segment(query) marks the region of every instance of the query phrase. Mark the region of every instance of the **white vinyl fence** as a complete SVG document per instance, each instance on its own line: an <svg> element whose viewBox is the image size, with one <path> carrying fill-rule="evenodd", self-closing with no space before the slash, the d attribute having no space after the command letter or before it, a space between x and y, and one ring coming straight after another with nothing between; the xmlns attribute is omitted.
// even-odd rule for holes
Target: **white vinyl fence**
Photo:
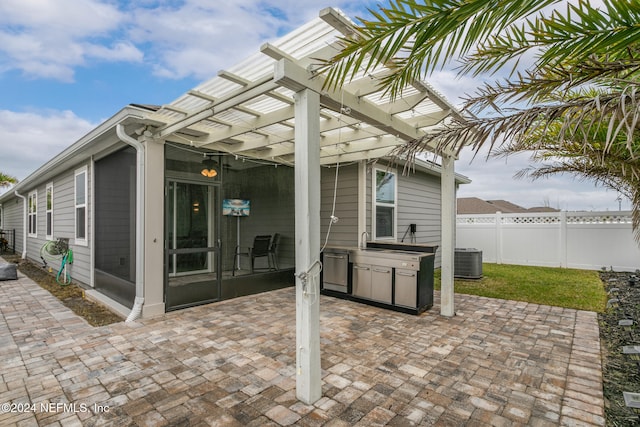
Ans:
<svg viewBox="0 0 640 427"><path fill-rule="evenodd" d="M640 268L640 248L633 237L630 211L618 212L568 212L503 214L457 215L457 229L456 248L475 248L483 251L483 262L505 264L547 266L597 270L603 267L617 271L634 271Z"/></svg>

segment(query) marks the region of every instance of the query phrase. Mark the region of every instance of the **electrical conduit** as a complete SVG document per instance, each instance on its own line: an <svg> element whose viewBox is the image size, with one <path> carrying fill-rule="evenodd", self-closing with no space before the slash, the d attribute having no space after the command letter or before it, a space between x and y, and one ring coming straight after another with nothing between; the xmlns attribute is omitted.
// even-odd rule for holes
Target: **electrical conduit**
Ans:
<svg viewBox="0 0 640 427"><path fill-rule="evenodd" d="M121 141L135 148L137 153L136 201L136 294L133 307L125 322L130 322L135 320L141 316L144 300L144 259L145 261L144 240L145 236L144 229L144 215L145 187L144 183L145 171L145 152L143 144L130 136L125 132L123 125L119 123L116 127L116 134Z"/></svg>

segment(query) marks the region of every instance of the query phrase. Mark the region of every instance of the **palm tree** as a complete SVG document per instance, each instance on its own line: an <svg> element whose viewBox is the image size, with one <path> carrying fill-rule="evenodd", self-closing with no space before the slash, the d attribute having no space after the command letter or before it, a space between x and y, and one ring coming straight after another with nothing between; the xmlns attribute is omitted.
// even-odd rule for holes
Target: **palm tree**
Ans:
<svg viewBox="0 0 640 427"><path fill-rule="evenodd" d="M8 187L9 186L14 184L18 182L18 180L14 177L9 175L3 174L5 173L0 172L0 188Z"/></svg>
<svg viewBox="0 0 640 427"><path fill-rule="evenodd" d="M356 36L343 38L344 49L325 66L328 86L337 87L359 73L369 71L383 63L392 70L381 82L392 97L400 95L407 84L457 60L461 61L459 75L478 75L509 71L508 77L494 83L485 84L466 100L462 111L467 113L468 120L449 123L438 131L402 146L395 154L412 158L435 141L442 148L460 149L464 140L476 151L488 145L492 156L527 151L534 153L534 158L547 163L538 169L523 171L521 175L535 178L556 173L568 173L592 180L627 194L632 203L635 238L640 241L640 95L640 3L623 0L604 0L601 8L594 8L588 1L526 0L390 0L389 6L372 12L373 20L362 20Z"/></svg>

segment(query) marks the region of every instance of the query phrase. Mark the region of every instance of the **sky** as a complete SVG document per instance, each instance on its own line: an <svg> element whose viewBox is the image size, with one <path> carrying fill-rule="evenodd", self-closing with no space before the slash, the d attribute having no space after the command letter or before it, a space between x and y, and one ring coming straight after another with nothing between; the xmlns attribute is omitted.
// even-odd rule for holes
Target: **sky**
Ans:
<svg viewBox="0 0 640 427"><path fill-rule="evenodd" d="M263 43L276 39L317 16L324 7L337 7L353 19L367 15L366 8L375 8L378 2L351 0L240 0L228 1L202 0L1 0L0 5L0 171L22 180L54 156L130 103L162 105L171 102L190 89L257 51ZM618 194L566 176L534 182L513 179L514 173L530 164L528 158L521 156L487 162L482 154L471 161L472 153L464 151L456 164L457 172L469 177L473 182L460 188L459 197L478 197L484 199L504 199L525 207L546 205L566 210L627 210L630 206L628 199L618 200ZM424 78L455 105L460 105L462 96L473 93L480 81L467 77L458 78L454 72L444 69Z"/></svg>

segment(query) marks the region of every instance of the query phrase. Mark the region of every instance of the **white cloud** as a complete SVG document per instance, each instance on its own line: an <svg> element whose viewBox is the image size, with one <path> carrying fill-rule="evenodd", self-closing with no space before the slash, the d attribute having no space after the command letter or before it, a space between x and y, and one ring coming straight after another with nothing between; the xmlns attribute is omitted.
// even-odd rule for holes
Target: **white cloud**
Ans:
<svg viewBox="0 0 640 427"><path fill-rule="evenodd" d="M161 77L175 79L190 77L205 79L214 75L218 70L232 65L256 50L263 42L277 37L317 16L319 10L329 5L318 0L238 0L231 2L203 0L185 0L181 2L162 0L132 2L119 10L116 2L103 0L5 0L0 3L0 71L18 69L31 78L43 78L71 82L77 67L90 65L93 60L110 61L145 62L152 72ZM374 2L359 2L355 4L341 0L331 5L344 6L347 15L362 14L367 5L373 6Z"/></svg>
<svg viewBox="0 0 640 427"><path fill-rule="evenodd" d="M87 55L97 59L112 61L118 61L141 62L143 59L143 53L132 44L126 41L114 43L112 46L108 47L96 44L83 44L84 51Z"/></svg>
<svg viewBox="0 0 640 427"><path fill-rule="evenodd" d="M113 29L122 19L123 14L110 4L94 0L3 0L0 4L0 21L12 29L22 28L36 30L41 28L49 32L58 32L73 36L84 36L91 33L98 34Z"/></svg>
<svg viewBox="0 0 640 427"><path fill-rule="evenodd" d="M150 44L152 48L147 52L153 63L154 73L162 77L176 79L194 76L200 79L207 79L215 75L219 70L233 65L256 51L262 43L294 28L312 18L318 16L318 1L261 1L249 0L229 2L218 2L191 0L186 2L178 8L160 7L153 9L138 8L132 15L136 26L131 29L130 36L135 43Z"/></svg>
<svg viewBox="0 0 640 427"><path fill-rule="evenodd" d="M210 78L220 69L230 65L247 55L250 49L256 49L264 38L276 32L276 19L270 15L262 16L255 10L251 11L246 9L245 2L209 2L204 5L193 2L187 2L179 9L138 9L133 15L136 27L131 30L131 38L136 43L151 44L148 54L153 63L154 73L167 78L181 78L194 76L201 79Z"/></svg>
<svg viewBox="0 0 640 427"><path fill-rule="evenodd" d="M459 159L456 163L456 172L463 174L473 180L471 184L460 186L458 197L478 197L485 200L504 199L527 208L546 205L565 210L580 210L597 211L618 210L617 192L598 187L589 181L581 181L570 175L559 175L532 181L526 178L515 180L514 175L520 170L536 164L531 162L527 154L520 154L511 156L506 159L486 159L486 151L482 151L472 162L473 153L469 150L463 150ZM622 202L622 209L630 209L630 203L625 198Z"/></svg>
<svg viewBox="0 0 640 427"><path fill-rule="evenodd" d="M16 112L4 110L0 110L0 150L2 154L0 158L0 171L22 180L43 164L93 129L97 125L80 118L70 111L60 111L50 110L46 111Z"/></svg>
<svg viewBox="0 0 640 427"><path fill-rule="evenodd" d="M459 76L457 72L452 70L441 70L433 73L424 79L433 86L439 92L444 95L455 107L462 108L463 99L474 94L479 85L480 79L467 76Z"/></svg>
<svg viewBox="0 0 640 427"><path fill-rule="evenodd" d="M86 64L89 59L116 61L141 61L142 53L130 43L110 40L113 36L117 36L119 28L128 17L112 5L93 0L5 0L0 3L0 56L4 63L0 63L0 70L18 69L31 78L45 78L73 82L74 68Z"/></svg>

